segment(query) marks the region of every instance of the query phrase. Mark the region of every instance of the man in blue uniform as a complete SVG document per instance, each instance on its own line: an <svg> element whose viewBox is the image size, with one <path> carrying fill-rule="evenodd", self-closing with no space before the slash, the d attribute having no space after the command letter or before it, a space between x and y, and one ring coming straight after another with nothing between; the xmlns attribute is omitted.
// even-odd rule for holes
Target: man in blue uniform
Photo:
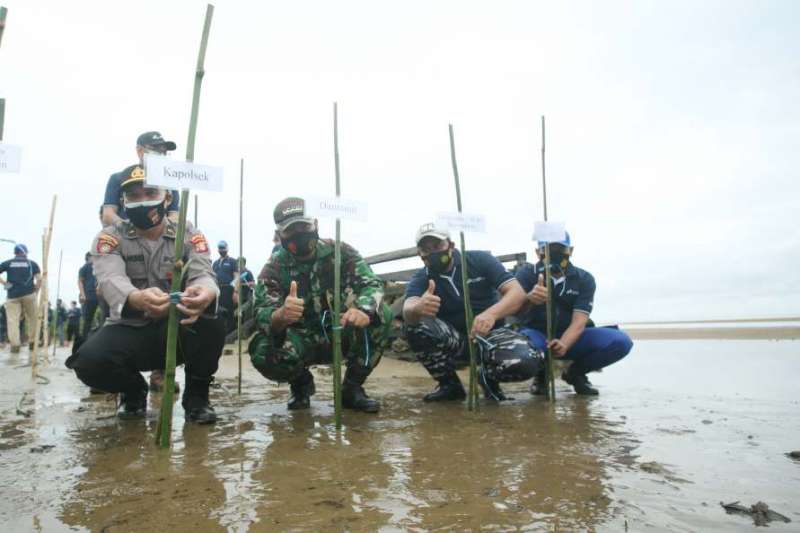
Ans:
<svg viewBox="0 0 800 533"><path fill-rule="evenodd" d="M20 319L24 317L28 340L32 347L34 337L33 332L36 321L36 293L39 288L41 281L40 269L37 263L27 258L27 247L23 244L17 244L14 248L15 257L0 264L0 274L7 273L7 281L0 277L0 282L7 290L6 310L8 334L11 353L20 353Z"/></svg>
<svg viewBox="0 0 800 533"><path fill-rule="evenodd" d="M587 271L574 266L570 261L573 250L568 233L565 240L557 243L550 243L551 274L553 279L553 312L554 338L549 344L554 356L572 361L571 367L561 376L580 395L597 395L598 391L592 385L586 376L588 372L599 370L618 361L627 355L633 346L629 336L615 327L595 327L590 318L596 285L593 276ZM546 332L546 305L548 294L545 285L545 242L539 242L537 252L540 261L536 265L524 264L516 273L517 279L527 294L527 302L519 316L522 327L520 331L538 348L543 350L547 347ZM543 374L538 374L531 388L531 393L539 396L547 393Z"/></svg>
<svg viewBox="0 0 800 533"><path fill-rule="evenodd" d="M91 255L88 251L85 255L85 263L79 270L79 277L78 281L79 291L79 300L82 306L82 313L84 322L81 336L85 338L89 333L98 306L97 289L96 291L97 284L91 260Z"/></svg>
<svg viewBox="0 0 800 533"><path fill-rule="evenodd" d="M103 205L101 209L101 222L103 226L112 225L127 218L122 205L122 193L121 184L127 177L124 170L110 176L107 182ZM171 141L166 141L158 131L149 131L138 136L136 143L136 151L140 165L144 165L144 156L149 153L153 154L164 155L176 149L176 144ZM177 191L171 191L172 200L167 210L167 216L177 223L179 197Z"/></svg>
<svg viewBox="0 0 800 533"><path fill-rule="evenodd" d="M455 369L467 362L467 337L477 340L481 365L480 382L486 398L499 401L506 399L498 383L531 379L542 366L542 353L530 346L525 337L505 327L503 319L515 313L525 301L525 294L516 279L489 252L467 251L466 256L471 305L474 315L473 328L468 332L465 320L460 251L455 250L448 231L431 224L424 224L417 233L416 240L418 252L426 266L414 274L407 286L403 312L409 344L419 360L438 383L438 388L424 397L424 401L462 400L466 395Z"/></svg>
<svg viewBox="0 0 800 533"><path fill-rule="evenodd" d="M236 322L234 318L234 309L233 296L234 290L233 283L238 270L237 261L228 255L228 243L223 240L218 242L218 252L220 257L214 261L212 267L217 279L218 284L220 288L220 298L219 303L225 310L226 332L231 332L236 326Z"/></svg>

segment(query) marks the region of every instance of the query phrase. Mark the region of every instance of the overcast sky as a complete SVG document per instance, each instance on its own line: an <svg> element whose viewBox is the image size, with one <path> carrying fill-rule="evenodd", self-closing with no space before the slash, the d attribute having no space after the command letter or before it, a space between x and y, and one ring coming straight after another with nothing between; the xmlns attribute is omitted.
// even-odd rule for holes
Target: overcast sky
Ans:
<svg viewBox="0 0 800 533"><path fill-rule="evenodd" d="M225 167L225 192L200 194L199 226L213 243L224 237L238 253L238 164L245 157L245 253L251 269L258 272L271 248L273 206L286 195L333 194L332 101L339 101L342 195L369 202L369 223L344 223L342 237L366 255L411 246L416 228L439 212L456 210L446 125L454 124L464 208L487 216L488 234L467 235L467 246L500 254L532 250L532 223L542 218L539 117L546 114L548 190L551 219L565 221L575 244L574 263L593 272L598 283L594 315L599 322L800 315L800 149L800 3L792 1L712 2L474 2L460 1L217 2L207 53L195 161ZM55 274L60 249L65 250L61 294L75 300L77 271L99 225L97 215L108 175L136 162L134 141L140 132L156 129L178 144L177 157L184 157L194 71L206 2L193 1L81 2L1 0L10 10L0 53L0 94L7 99L5 142L23 147L22 174L0 174L0 236L28 244L36 261L52 195L59 194L50 271ZM12 257L12 246L0 242L0 257ZM322 222L322 236L333 234L333 223ZM416 266L416 260L389 268Z"/></svg>

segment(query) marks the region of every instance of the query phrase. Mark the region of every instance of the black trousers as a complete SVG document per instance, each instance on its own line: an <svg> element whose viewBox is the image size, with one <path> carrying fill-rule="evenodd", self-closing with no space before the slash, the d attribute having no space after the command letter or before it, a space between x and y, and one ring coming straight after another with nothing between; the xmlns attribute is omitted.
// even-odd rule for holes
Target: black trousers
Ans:
<svg viewBox="0 0 800 533"><path fill-rule="evenodd" d="M83 328L82 335L83 337L87 337L89 332L91 329L95 313L98 306L98 299L87 299L82 305Z"/></svg>
<svg viewBox="0 0 800 533"><path fill-rule="evenodd" d="M233 296L234 288L229 284L221 284L220 288L219 303L220 307L224 308L224 312L220 313L224 316L226 327L226 333L229 333L236 328L236 318L234 312Z"/></svg>
<svg viewBox="0 0 800 533"><path fill-rule="evenodd" d="M66 362L67 367L73 369L80 380L90 387L113 393L121 392L135 395L148 388L140 372L165 368L167 319L141 327L135 327L115 324L105 325L88 338ZM175 363L185 365L186 379L208 380L216 373L224 344L225 331L222 319L199 318L192 326L179 326L178 346Z"/></svg>

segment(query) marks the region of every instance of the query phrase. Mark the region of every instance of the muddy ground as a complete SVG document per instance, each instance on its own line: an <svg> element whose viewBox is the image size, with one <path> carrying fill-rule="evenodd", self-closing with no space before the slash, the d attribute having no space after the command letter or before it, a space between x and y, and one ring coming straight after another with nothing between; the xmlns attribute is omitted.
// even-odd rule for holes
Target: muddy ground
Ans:
<svg viewBox="0 0 800 533"><path fill-rule="evenodd" d="M115 403L112 396L92 396L63 366L66 350L42 373L51 383L37 386L31 381L26 350L15 356L0 351L0 521L3 531L93 531L444 530L465 529L559 531L747 531L755 527L746 516L727 515L718 503L738 500L747 506L761 500L793 521L769 525L774 531L800 530L800 462L785 454L800 449L800 341L640 340L630 357L591 379L602 390L599 398L579 398L561 381L556 404L528 395L526 383L505 386L515 400L499 406L483 404L477 413L467 412L465 405L425 405L419 399L433 384L419 365L385 358L366 388L385 405L379 415L346 413L342 431L333 428L329 372L317 370L318 390L310 412L286 411L287 386L270 385L244 360L243 395L236 395L236 356L224 356L219 388L211 394L222 421L213 426L184 425L182 408L176 406L173 450L164 452L153 445L159 395L152 396L147 421L119 421L114 417Z"/></svg>

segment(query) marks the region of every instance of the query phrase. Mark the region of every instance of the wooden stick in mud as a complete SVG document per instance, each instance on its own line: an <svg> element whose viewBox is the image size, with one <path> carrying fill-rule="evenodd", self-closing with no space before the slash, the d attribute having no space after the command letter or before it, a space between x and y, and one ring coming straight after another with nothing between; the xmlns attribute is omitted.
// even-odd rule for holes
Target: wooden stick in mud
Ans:
<svg viewBox="0 0 800 533"><path fill-rule="evenodd" d="M554 372L554 360L552 351L549 346L550 342L553 338L552 281L550 258L550 250L549 244L545 246L545 283L548 293L548 297L546 303L546 319L547 341L546 358L545 362L546 368L547 396L548 400L555 401L556 397L555 393ZM545 160L545 117L541 116L541 123L542 138L541 151L542 173L543 201L543 208L544 222L548 221L546 183Z"/></svg>
<svg viewBox="0 0 800 533"><path fill-rule="evenodd" d="M466 257L466 250L464 232L460 231L460 258L462 274L462 288L464 297L465 320L467 333L471 332L473 321L473 313L471 305ZM467 342L469 354L469 363L468 408L471 411L477 408L478 401L477 384L477 364L473 340L468 337ZM458 213L462 213L462 206L460 184L455 151L453 126L449 123L449 132L451 159L455 183Z"/></svg>
<svg viewBox="0 0 800 533"><path fill-rule="evenodd" d="M39 333L42 332L45 345L49 337L47 330L48 320L48 296L47 291L48 269L48 261L50 245L53 229L54 221L54 217L57 201L57 195L53 195L48 226L44 233L43 240L43 251L41 273L41 284L39 290L39 315L35 321L33 332L34 339L29 339L29 343L33 342L33 349L31 352L31 357L32 377L36 379L38 370Z"/></svg>
<svg viewBox="0 0 800 533"><path fill-rule="evenodd" d="M333 338L333 377L335 423L337 430L342 424L342 398L341 367L342 357L340 317L341 305L341 224L340 219L336 217L335 236L334 277L334 305L332 322ZM337 102L333 103L334 135L335 184L336 197L340 197L340 175L338 141L338 113Z"/></svg>
<svg viewBox="0 0 800 533"><path fill-rule="evenodd" d="M6 7L0 6L0 44L2 44L2 38L4 30L6 25L7 9ZM0 142L3 138L4 123L5 107L5 98L0 98Z"/></svg>
<svg viewBox="0 0 800 533"><path fill-rule="evenodd" d="M54 318L56 323L56 329L58 326L58 315L59 309L57 303L60 297L60 287L61 277L63 258L63 248L59 255L59 262L57 278L56 301L56 305L54 314ZM52 356L53 360L55 360L56 349L56 345L58 338L56 334L56 338L53 343Z"/></svg>
<svg viewBox="0 0 800 533"><path fill-rule="evenodd" d="M169 309L168 323L164 389L159 420L156 433L156 443L163 448L170 447L175 374L178 328L178 321L177 310L174 304ZM186 160L190 162L194 160L194 150L201 85L204 74L204 62L210 28L214 7L208 3L205 19L196 69L186 153ZM181 260L183 256L186 221L189 198L189 189L182 189L180 195L179 219L175 242L175 262L173 269L171 288L171 293L179 292L181 287L183 265Z"/></svg>
<svg viewBox="0 0 800 533"><path fill-rule="evenodd" d="M238 349L238 369L237 392L241 396L242 388L242 317L243 306L241 285L241 281L244 267L243 262L243 169L244 161L242 157L240 160L240 184L239 207L239 246L238 269L237 283L238 297L237 331Z"/></svg>

